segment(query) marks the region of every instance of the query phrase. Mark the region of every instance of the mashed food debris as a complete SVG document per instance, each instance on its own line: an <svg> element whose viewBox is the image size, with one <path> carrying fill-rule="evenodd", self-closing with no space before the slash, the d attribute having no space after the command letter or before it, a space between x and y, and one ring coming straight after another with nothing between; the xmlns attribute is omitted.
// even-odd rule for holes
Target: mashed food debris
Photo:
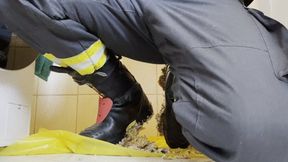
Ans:
<svg viewBox="0 0 288 162"><path fill-rule="evenodd" d="M187 159L202 158L206 158L206 156L205 156L191 146L190 146L186 149L180 149L182 148L174 149L170 149L165 142L165 141L164 137L147 138L146 136L140 136L139 133L143 127L135 122L136 123L129 124L131 125L127 128L126 137L118 144L124 147L145 151L158 153L162 153L164 154L163 159Z"/></svg>

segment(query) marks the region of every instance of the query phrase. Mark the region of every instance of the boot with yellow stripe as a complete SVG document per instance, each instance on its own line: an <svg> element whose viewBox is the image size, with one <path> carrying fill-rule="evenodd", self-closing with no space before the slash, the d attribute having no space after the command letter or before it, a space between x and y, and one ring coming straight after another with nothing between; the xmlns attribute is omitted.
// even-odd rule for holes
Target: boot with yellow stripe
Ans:
<svg viewBox="0 0 288 162"><path fill-rule="evenodd" d="M119 60L113 56L110 56L104 66L92 74L82 76L74 70L66 68L52 67L51 68L52 71L61 72L65 72L71 75L76 82L80 85L86 84L97 91L103 96L111 98L113 102L113 105L111 110L103 122L99 124L95 124L81 132L80 135L102 140L115 144L119 142L124 138L127 126L135 120L138 124L142 124L153 115L153 110L151 105L143 91L141 87L137 82L133 76Z"/></svg>

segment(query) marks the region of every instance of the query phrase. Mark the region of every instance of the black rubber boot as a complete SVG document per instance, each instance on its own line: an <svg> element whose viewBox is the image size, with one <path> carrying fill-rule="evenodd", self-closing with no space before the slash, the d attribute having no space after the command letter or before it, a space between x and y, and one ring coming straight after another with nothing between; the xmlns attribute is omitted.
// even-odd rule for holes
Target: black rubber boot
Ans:
<svg viewBox="0 0 288 162"><path fill-rule="evenodd" d="M170 72L169 68L167 68L166 80L165 89L165 105L166 107L163 113L164 117L163 118L163 132L166 142L170 148L187 148L189 145L189 143L183 135L182 133L181 126L176 120L174 112L172 108L172 104L174 101L174 97L173 92L171 89L172 84L174 79L174 75Z"/></svg>
<svg viewBox="0 0 288 162"><path fill-rule="evenodd" d="M241 3L243 3L245 7L247 7L255 0L239 0L243 2Z"/></svg>
<svg viewBox="0 0 288 162"><path fill-rule="evenodd" d="M97 92L103 96L108 97L113 100L113 105L111 110L103 122L99 124L95 124L81 132L80 135L102 140L115 144L119 142L124 138L126 131L127 126L131 123L136 120L137 124L142 124L152 116L153 110L151 105L143 91L141 87L132 75L120 61L111 55L109 59L102 68L90 75L81 76L76 71L70 72L67 68L63 71L63 68L51 67L52 71L69 73L80 86L86 84L97 91Z"/></svg>

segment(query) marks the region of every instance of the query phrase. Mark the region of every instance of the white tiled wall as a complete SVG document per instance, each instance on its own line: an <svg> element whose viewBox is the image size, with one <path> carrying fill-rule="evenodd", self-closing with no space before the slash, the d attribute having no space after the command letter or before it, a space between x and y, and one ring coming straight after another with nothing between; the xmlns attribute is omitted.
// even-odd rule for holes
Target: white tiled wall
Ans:
<svg viewBox="0 0 288 162"><path fill-rule="evenodd" d="M96 115L98 112L98 108L97 110L98 104L99 95L78 95L77 114L77 122L76 129L77 133L94 123L95 123L96 119Z"/></svg>
<svg viewBox="0 0 288 162"><path fill-rule="evenodd" d="M65 74L55 73L51 73L49 77L49 81L47 82L44 81L40 79L39 82L38 89L37 91L38 95L77 95L78 93L78 86L69 75Z"/></svg>
<svg viewBox="0 0 288 162"><path fill-rule="evenodd" d="M288 25L288 9L287 11L288 1L286 0L254 0L254 2L249 7L255 8L260 10L266 14L267 15L279 21L287 27Z"/></svg>
<svg viewBox="0 0 288 162"><path fill-rule="evenodd" d="M35 77L36 83L34 93L34 106L32 112L31 133L37 132L39 128L58 129L67 130L77 133L96 122L99 95L92 89L87 86L79 86L72 80L70 76L63 74L51 73L48 83ZM123 57L122 61L135 77L142 86L149 99L153 106L155 112L153 117L149 122L144 125L144 129L141 133L141 135L154 136L158 135L156 124L155 114L159 112L163 98L163 91L158 84L158 79L161 74L161 69L164 65L156 65L139 62L124 58Z"/></svg>
<svg viewBox="0 0 288 162"><path fill-rule="evenodd" d="M35 127L36 131L40 128L54 129L58 130L58 129L70 131L75 132L76 130L77 105L78 100L77 96L71 95L52 95L48 96L38 96L37 99L36 110Z"/></svg>

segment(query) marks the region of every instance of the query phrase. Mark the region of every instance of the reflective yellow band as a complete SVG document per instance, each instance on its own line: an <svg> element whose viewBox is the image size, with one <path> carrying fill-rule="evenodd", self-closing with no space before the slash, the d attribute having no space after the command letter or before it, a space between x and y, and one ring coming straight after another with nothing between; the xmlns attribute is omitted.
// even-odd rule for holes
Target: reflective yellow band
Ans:
<svg viewBox="0 0 288 162"><path fill-rule="evenodd" d="M68 58L61 59L57 58L52 54L45 54L44 56L55 63L62 67L68 67L68 66L75 70L82 75L92 74L94 71L99 69L106 63L107 59L106 49L104 44L99 40L93 44L86 50L79 54L75 56Z"/></svg>
<svg viewBox="0 0 288 162"><path fill-rule="evenodd" d="M60 59L56 58L53 54L47 53L43 55L45 56L43 57L45 57L54 63L62 67L68 67L68 66L62 63Z"/></svg>
<svg viewBox="0 0 288 162"><path fill-rule="evenodd" d="M87 73L89 71L93 71L92 73L96 70L100 69L102 67L103 67L106 62L107 58L107 55L105 54L103 55L102 55L97 63L86 68L77 72L81 73L79 74ZM100 67L97 69L94 67L96 67Z"/></svg>

